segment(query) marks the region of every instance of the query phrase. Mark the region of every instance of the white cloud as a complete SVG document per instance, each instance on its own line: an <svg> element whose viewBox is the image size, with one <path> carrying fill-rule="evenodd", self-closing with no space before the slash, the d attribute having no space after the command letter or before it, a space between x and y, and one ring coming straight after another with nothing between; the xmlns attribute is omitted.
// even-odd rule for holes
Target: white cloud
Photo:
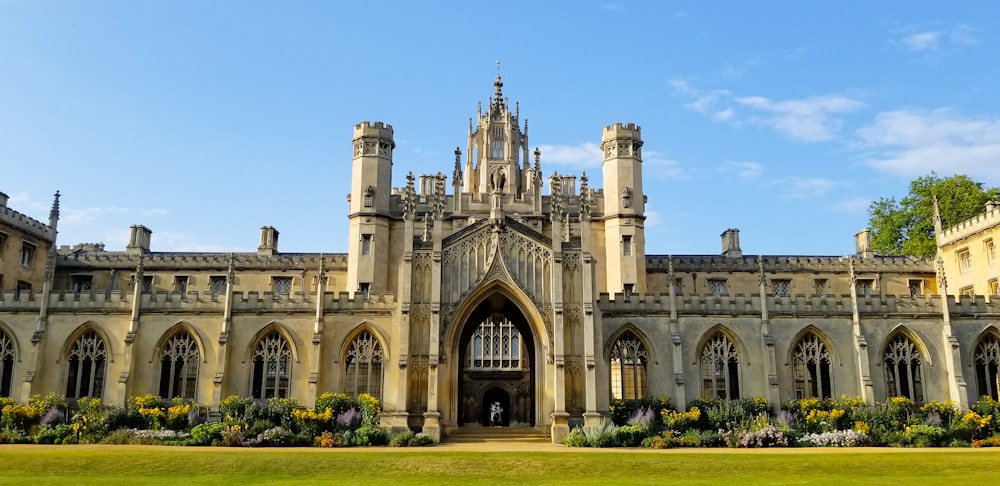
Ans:
<svg viewBox="0 0 1000 486"><path fill-rule="evenodd" d="M973 45L977 43L974 33L975 29L966 25L958 25L948 33L948 40L952 43L962 45Z"/></svg>
<svg viewBox="0 0 1000 486"><path fill-rule="evenodd" d="M744 180L751 180L759 178L763 172L763 166L756 162L727 162L718 168L718 171L725 174L734 175L736 178Z"/></svg>
<svg viewBox="0 0 1000 486"><path fill-rule="evenodd" d="M844 199L834 204L832 208L837 212L848 213L859 213L866 214L872 200L869 198L858 197L860 198L856 198Z"/></svg>
<svg viewBox="0 0 1000 486"><path fill-rule="evenodd" d="M643 155L644 175L650 177L661 179L674 179L685 180L690 178L679 162L675 160L667 158L656 151L648 150L644 150Z"/></svg>
<svg viewBox="0 0 1000 486"><path fill-rule="evenodd" d="M758 96L736 98L737 103L770 115L756 117L753 121L772 128L783 135L802 141L811 142L825 141L834 138L841 125L840 121L831 115L853 112L865 107L863 102L842 96L817 96L800 99L782 100L773 100Z"/></svg>
<svg viewBox="0 0 1000 486"><path fill-rule="evenodd" d="M940 46L940 44L942 33L937 31L928 31L910 35L909 35L900 39L900 43L911 50L918 51L928 51L937 50Z"/></svg>
<svg viewBox="0 0 1000 486"><path fill-rule="evenodd" d="M602 153L599 145L592 142L586 142L578 145L541 145L538 147L541 152L541 160L543 167L547 164L572 167L582 169L589 169L601 167L602 159Z"/></svg>
<svg viewBox="0 0 1000 486"><path fill-rule="evenodd" d="M854 112L864 108L865 104L861 101L841 95L831 95L815 96L798 99L776 100L760 96L738 96L726 90L702 90L683 80L674 79L668 82L676 96L690 100L682 106L708 117L718 123L727 123L734 126L739 126L747 122L770 128L783 135L803 142L821 142L835 138L842 125L838 115ZM738 113L735 107L743 107L742 111Z"/></svg>
<svg viewBox="0 0 1000 486"><path fill-rule="evenodd" d="M87 224L96 221L109 214L114 214L144 216L160 216L168 214L167 209L137 209L112 206L107 207L73 208L66 208L61 212L60 223L71 224Z"/></svg>
<svg viewBox="0 0 1000 486"><path fill-rule="evenodd" d="M823 178L809 177L789 177L776 180L771 184L778 189L780 197L784 199L806 199L824 195L831 189L839 184L835 181Z"/></svg>
<svg viewBox="0 0 1000 486"><path fill-rule="evenodd" d="M870 166L892 174L909 177L926 175L933 171L945 174L963 173L979 179L988 179L994 184L1000 181L1000 118L967 118L949 109L931 110L899 110L880 113L873 124L858 129L856 133L862 143L861 148L867 151L867 162Z"/></svg>
<svg viewBox="0 0 1000 486"><path fill-rule="evenodd" d="M733 109L729 108L716 112L712 117L713 121L719 122L723 122L731 120L735 117L735 113Z"/></svg>
<svg viewBox="0 0 1000 486"><path fill-rule="evenodd" d="M234 247L199 241L195 235L186 233L158 232L153 237L151 244L152 251L173 252L234 252L247 251L243 248Z"/></svg>
<svg viewBox="0 0 1000 486"><path fill-rule="evenodd" d="M977 41L974 34L975 29L967 25L960 24L950 28L927 29L917 25L909 25L892 31L893 35L901 36L894 42L907 50L926 54L933 53L938 53L950 47L975 45Z"/></svg>

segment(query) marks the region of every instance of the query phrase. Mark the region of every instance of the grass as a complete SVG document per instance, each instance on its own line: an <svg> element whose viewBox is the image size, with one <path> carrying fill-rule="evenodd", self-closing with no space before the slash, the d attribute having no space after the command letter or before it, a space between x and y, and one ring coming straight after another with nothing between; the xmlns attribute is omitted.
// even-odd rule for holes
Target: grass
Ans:
<svg viewBox="0 0 1000 486"><path fill-rule="evenodd" d="M113 484L145 485L166 484L362 484L366 485L463 484L606 484L627 481L633 484L898 484L942 484L949 483L994 484L1000 465L1000 449L799 449L761 450L583 450L554 447L551 451L512 452L457 451L434 447L418 449L242 449L124 446L23 446L0 446L0 483L5 484Z"/></svg>

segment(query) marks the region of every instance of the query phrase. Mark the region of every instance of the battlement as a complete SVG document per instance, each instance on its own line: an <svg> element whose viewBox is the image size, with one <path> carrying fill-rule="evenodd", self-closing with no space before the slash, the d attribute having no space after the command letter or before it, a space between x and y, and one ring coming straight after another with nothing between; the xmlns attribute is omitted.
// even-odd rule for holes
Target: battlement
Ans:
<svg viewBox="0 0 1000 486"><path fill-rule="evenodd" d="M943 229L939 238L939 245L943 246L973 235L995 226L1000 225L1000 206L993 206L992 208L969 219L961 222L953 226Z"/></svg>
<svg viewBox="0 0 1000 486"><path fill-rule="evenodd" d="M762 259L765 272L800 272L804 271L825 272L848 272L851 260L853 259L856 272L934 272L933 260L906 256L898 257L887 257L859 258L853 255L845 256L793 256L745 255L741 257L728 257L721 255L682 255L678 256L648 255L646 259L647 272L667 272L672 259L675 272L701 271L730 272L759 272L758 259Z"/></svg>
<svg viewBox="0 0 1000 486"><path fill-rule="evenodd" d="M393 126L377 121L364 121L355 125L354 130L354 139L363 138L378 138L386 140L393 140Z"/></svg>
<svg viewBox="0 0 1000 486"><path fill-rule="evenodd" d="M227 271L231 257L236 270L253 270L318 269L321 257L328 271L347 267L347 254L314 254L294 253L271 255L261 255L257 253L180 253L164 252L143 255L144 270L155 271L159 269L216 269L222 271ZM64 268L133 268L138 264L139 255L122 252L91 252L81 251L61 254L57 261L57 270Z"/></svg>
<svg viewBox="0 0 1000 486"><path fill-rule="evenodd" d="M51 227L44 223L19 212L6 206L0 206L0 224L5 224L50 242L55 240L55 234Z"/></svg>
<svg viewBox="0 0 1000 486"><path fill-rule="evenodd" d="M110 291L95 291L75 293L70 291L55 291L51 293L48 306L49 313L67 312L72 313L130 313L135 294L120 290ZM225 295L206 292L189 291L185 293L160 291L139 295L140 313L205 313L222 315L225 310ZM269 291L233 291L233 311L247 313L283 312L288 313L314 313L317 294L297 292L287 295L277 295ZM394 292L372 292L366 300L356 293L340 292L327 292L322 295L324 310L329 313L368 311L391 312L397 304ZM0 292L0 301L7 312L38 314L43 300L41 291L23 291L16 295L14 291Z"/></svg>
<svg viewBox="0 0 1000 486"><path fill-rule="evenodd" d="M956 301L953 296L888 296L857 297L858 312L864 317L872 317L943 318L942 298L947 303L951 316L957 318L997 317L1000 313L1000 298L989 301L983 296L963 296ZM768 314L775 317L788 316L796 317L805 316L837 316L851 318L852 312L852 296L845 294L824 296L796 294L789 296L765 296ZM761 316L761 298L759 294L730 294L718 296L699 294L682 294L674 297L678 315L755 316ZM626 299L622 293L613 294L601 293L595 305L605 314L665 314L670 312L669 293L635 294Z"/></svg>
<svg viewBox="0 0 1000 486"><path fill-rule="evenodd" d="M641 127L633 123L616 123L604 127L602 131L602 140L627 139L641 139Z"/></svg>

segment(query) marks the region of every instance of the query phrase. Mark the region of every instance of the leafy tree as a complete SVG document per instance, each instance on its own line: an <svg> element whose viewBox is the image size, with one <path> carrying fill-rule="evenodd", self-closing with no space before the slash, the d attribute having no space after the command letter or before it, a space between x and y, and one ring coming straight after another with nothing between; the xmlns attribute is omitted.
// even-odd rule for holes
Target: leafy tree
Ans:
<svg viewBox="0 0 1000 486"><path fill-rule="evenodd" d="M882 198L869 205L869 226L872 231L871 247L876 253L886 255L909 255L932 258L936 252L934 225L934 201L936 197L944 229L982 213L987 201L1000 201L1000 188L984 189L983 184L972 180L964 174L943 178L933 172L928 176L924 176L911 181L909 194L898 203L894 198Z"/></svg>

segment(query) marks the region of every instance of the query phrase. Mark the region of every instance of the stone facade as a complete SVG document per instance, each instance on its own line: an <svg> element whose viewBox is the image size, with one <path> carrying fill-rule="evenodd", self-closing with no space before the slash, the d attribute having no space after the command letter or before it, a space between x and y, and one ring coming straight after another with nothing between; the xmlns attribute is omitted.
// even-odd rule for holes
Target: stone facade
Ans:
<svg viewBox="0 0 1000 486"><path fill-rule="evenodd" d="M10 395L24 401L32 394L59 392L72 397L95 395L115 404L144 393L188 397L214 406L230 394L291 397L308 406L323 392L371 393L382 401L384 428L417 428L439 440L455 428L494 425L534 427L560 441L574 424L597 424L606 419L612 400L670 394L680 405L696 398L766 397L773 402L812 396L859 395L870 401L901 395L920 401L952 399L964 406L982 394L996 395L996 358L982 344L996 343L1000 306L981 296L948 297L933 260L872 255L865 232L857 234L858 254L840 257L743 255L737 229L723 231L720 255L646 255L641 127L623 122L602 130L603 187L592 188L586 175L542 175L542 153L528 149L528 124L504 96L498 75L494 95L470 122L465 153L457 147L451 174L407 175L405 187L391 189L395 131L383 122L363 122L354 127L348 254L282 254L276 228L263 226L258 252L229 254L154 252L150 229L136 224L125 251L107 251L101 243L63 247L49 257L55 271L28 291L0 293L0 343L8 350L3 367ZM495 403L503 409L499 423L487 412ZM49 226L54 239L57 209Z"/></svg>

